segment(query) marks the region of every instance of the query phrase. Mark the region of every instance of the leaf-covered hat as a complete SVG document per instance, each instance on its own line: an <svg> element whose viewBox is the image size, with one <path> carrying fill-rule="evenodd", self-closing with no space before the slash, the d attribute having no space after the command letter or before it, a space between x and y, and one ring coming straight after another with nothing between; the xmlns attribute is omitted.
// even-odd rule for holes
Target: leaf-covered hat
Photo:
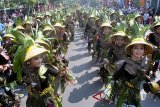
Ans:
<svg viewBox="0 0 160 107"><path fill-rule="evenodd" d="M29 60L34 57L44 53L49 52L44 48L36 45L32 45L34 46L31 46L27 49L26 54L24 61L25 62Z"/></svg>
<svg viewBox="0 0 160 107"><path fill-rule="evenodd" d="M145 45L144 53L145 55L150 54L151 54L153 50L151 45L146 42L143 38L137 38L133 39L131 43L127 45L125 49L126 53L126 54L131 55L131 49L133 45L141 44Z"/></svg>

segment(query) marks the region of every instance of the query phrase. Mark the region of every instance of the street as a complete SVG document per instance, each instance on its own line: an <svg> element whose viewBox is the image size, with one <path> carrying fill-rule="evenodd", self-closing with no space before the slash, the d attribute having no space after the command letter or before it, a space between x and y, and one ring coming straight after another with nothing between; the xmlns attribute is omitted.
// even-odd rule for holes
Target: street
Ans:
<svg viewBox="0 0 160 107"><path fill-rule="evenodd" d="M92 97L93 95L102 90L103 90L103 83L99 81L100 77L96 74L98 73L98 68L93 66L94 65L92 61L91 57L88 52L86 47L87 45L86 41L83 38L83 34L80 30L79 28L76 28L75 38L73 42L70 45L67 56L66 57L69 61L69 67L71 71L71 72L76 78L78 82L75 86L67 86L67 87L64 94L63 95L63 102L62 100L63 107L112 107L116 106L114 104L110 105L109 105L107 101L100 102ZM142 88L141 92L142 102L141 100L142 107L159 107L160 103L160 100L153 101L153 97L151 94L147 95L146 94ZM158 78L157 76L156 80L160 79L160 76L158 72Z"/></svg>

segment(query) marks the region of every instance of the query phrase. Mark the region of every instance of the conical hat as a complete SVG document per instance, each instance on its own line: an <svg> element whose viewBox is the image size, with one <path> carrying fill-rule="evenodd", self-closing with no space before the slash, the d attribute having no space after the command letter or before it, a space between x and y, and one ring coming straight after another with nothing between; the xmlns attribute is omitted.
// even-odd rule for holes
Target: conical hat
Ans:
<svg viewBox="0 0 160 107"><path fill-rule="evenodd" d="M27 49L27 50L24 62L25 62L38 55L48 52L47 50L42 47L35 45L31 46Z"/></svg>
<svg viewBox="0 0 160 107"><path fill-rule="evenodd" d="M131 55L131 48L132 46L137 44L141 44L145 45L145 47L144 52L145 50L144 54L146 55L148 54L152 54L152 52L153 50L151 45L146 42L143 38L137 38L133 39L131 43L126 46L125 50L128 55Z"/></svg>

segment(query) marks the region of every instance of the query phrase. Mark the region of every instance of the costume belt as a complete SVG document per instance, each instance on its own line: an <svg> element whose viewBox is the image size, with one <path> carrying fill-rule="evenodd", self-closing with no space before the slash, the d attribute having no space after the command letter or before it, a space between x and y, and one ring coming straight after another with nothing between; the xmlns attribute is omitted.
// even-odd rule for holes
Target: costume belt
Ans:
<svg viewBox="0 0 160 107"><path fill-rule="evenodd" d="M50 86L46 88L41 92L40 91L40 96L42 96L46 94L50 91L52 87ZM30 95L34 95L34 94L31 90L30 93L29 91Z"/></svg>
<svg viewBox="0 0 160 107"><path fill-rule="evenodd" d="M141 89L137 88L131 83L127 81L126 80L124 84L128 86L130 88L137 89L135 90L139 90Z"/></svg>
<svg viewBox="0 0 160 107"><path fill-rule="evenodd" d="M42 96L46 94L50 91L52 87L50 85L49 87L44 89L41 93L40 96Z"/></svg>

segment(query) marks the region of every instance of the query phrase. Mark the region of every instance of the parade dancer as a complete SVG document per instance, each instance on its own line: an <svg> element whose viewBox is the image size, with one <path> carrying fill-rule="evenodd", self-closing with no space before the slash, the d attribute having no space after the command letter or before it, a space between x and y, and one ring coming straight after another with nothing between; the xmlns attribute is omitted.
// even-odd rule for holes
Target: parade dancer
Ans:
<svg viewBox="0 0 160 107"><path fill-rule="evenodd" d="M149 73L149 67L148 62L146 59L145 55L151 54L152 52L152 46L146 42L145 41L144 39L140 38L136 38L132 40L132 42L128 45L127 45L125 50L127 55L129 55L129 57L128 57L123 60L118 62L116 66L117 70L113 76L115 82L112 88L111 97L110 95L111 100L114 100L115 97L117 97L117 100L116 107L122 107L123 104L132 105L136 107L141 107L140 100L140 87L141 81L142 81L149 78L146 74L148 71Z"/></svg>

